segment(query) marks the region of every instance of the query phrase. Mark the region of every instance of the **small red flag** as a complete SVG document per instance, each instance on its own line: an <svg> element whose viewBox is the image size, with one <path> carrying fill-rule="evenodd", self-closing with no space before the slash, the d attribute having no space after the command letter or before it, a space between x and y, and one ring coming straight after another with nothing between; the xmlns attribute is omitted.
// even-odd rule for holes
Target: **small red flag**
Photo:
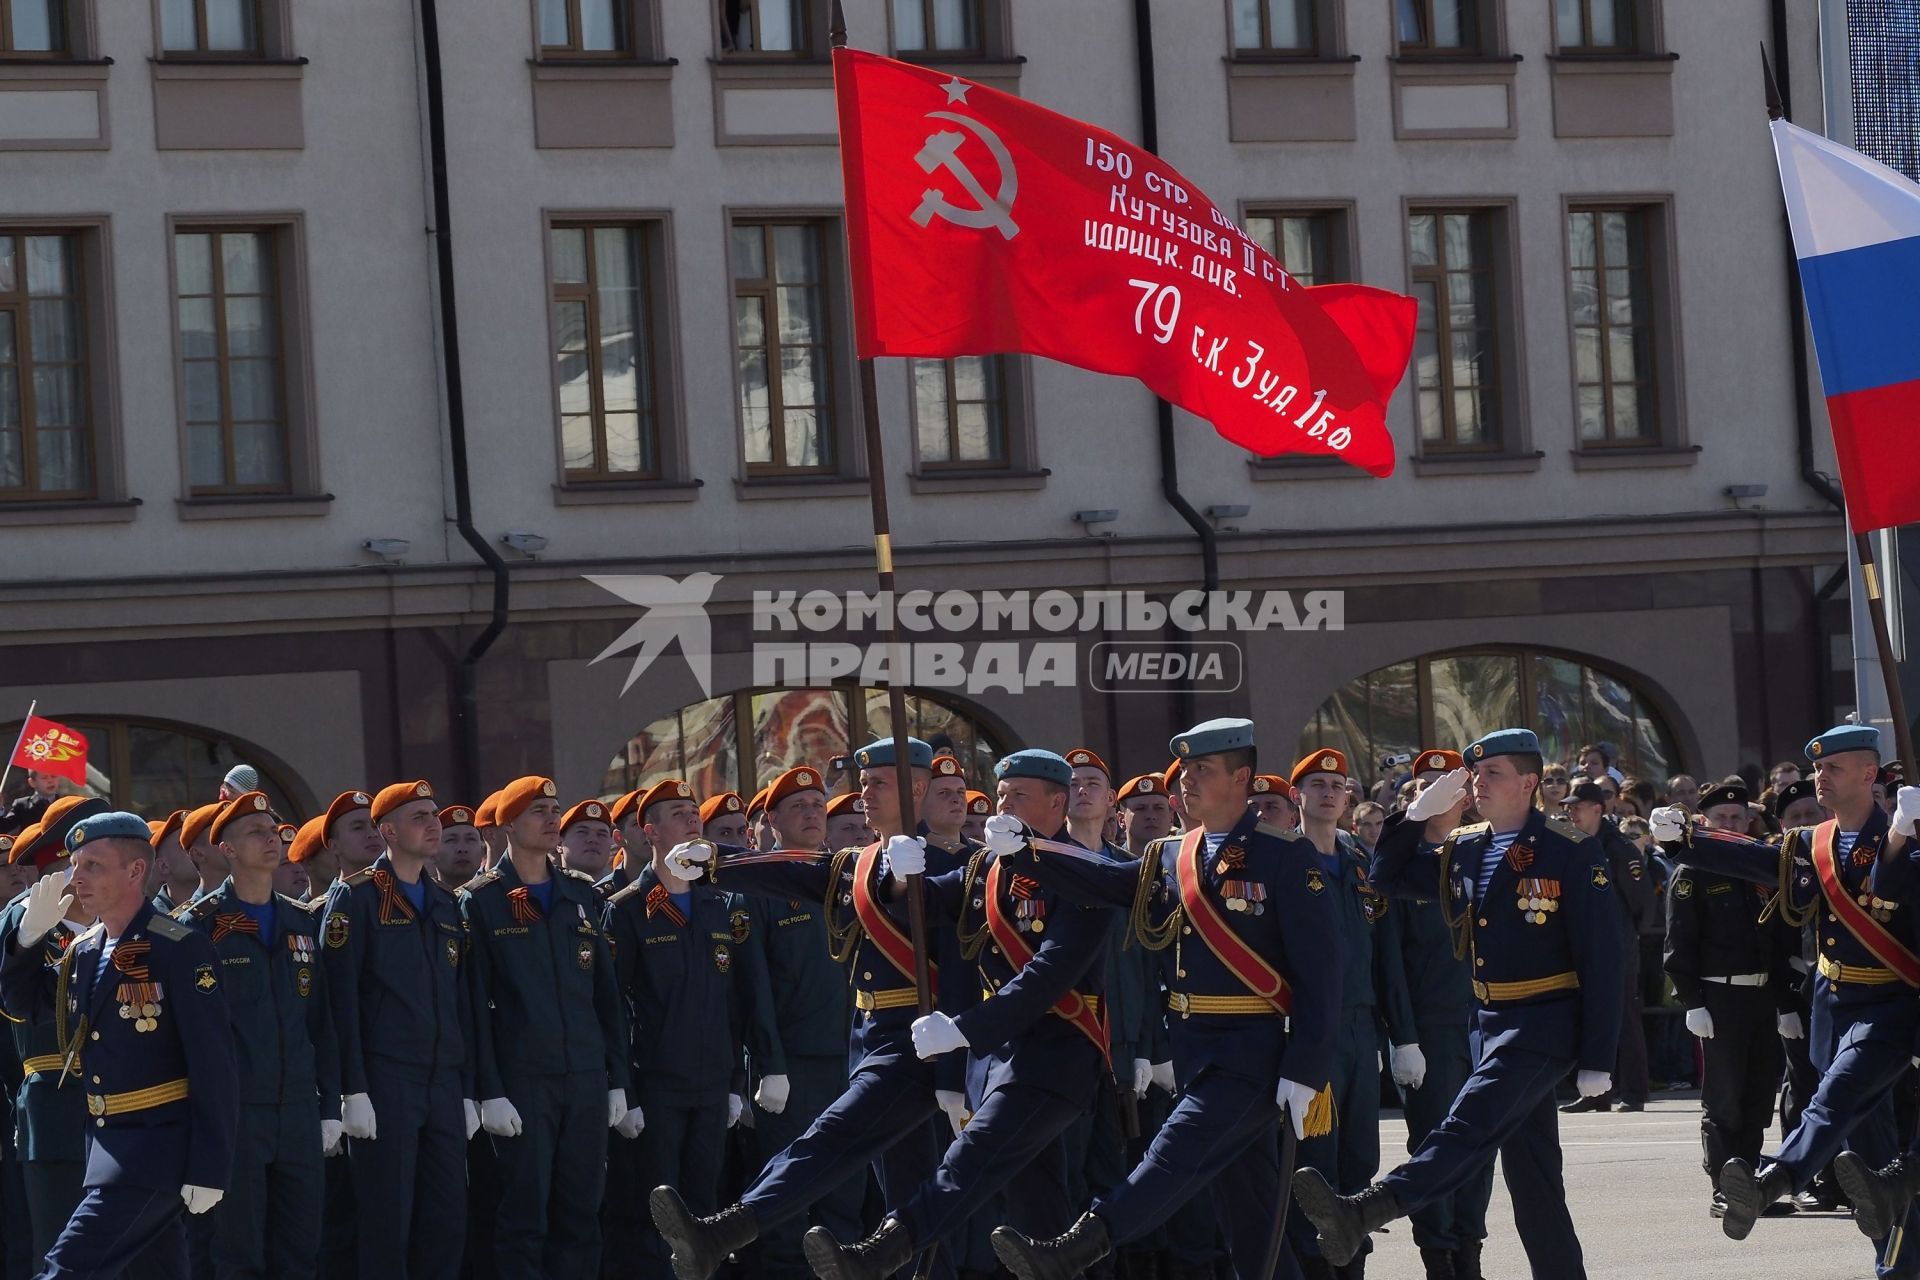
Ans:
<svg viewBox="0 0 1920 1280"><path fill-rule="evenodd" d="M61 724L39 716L32 716L26 721L12 759L14 766L62 776L83 787L87 782L86 767L88 744L81 734Z"/></svg>
<svg viewBox="0 0 1920 1280"><path fill-rule="evenodd" d="M1380 476L1392 473L1395 454L1384 411L1411 354L1416 309L1413 298L1359 285L1302 286L1170 165L1109 132L943 72L843 47L834 56L858 355L939 357L1026 352L1098 372L1136 377L1165 399L1209 421L1223 437L1264 456L1296 452L1331 454Z"/></svg>

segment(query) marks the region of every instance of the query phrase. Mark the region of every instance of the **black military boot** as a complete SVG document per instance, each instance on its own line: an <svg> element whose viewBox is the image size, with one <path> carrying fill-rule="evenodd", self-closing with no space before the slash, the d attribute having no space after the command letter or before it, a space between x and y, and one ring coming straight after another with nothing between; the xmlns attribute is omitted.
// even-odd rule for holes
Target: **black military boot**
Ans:
<svg viewBox="0 0 1920 1280"><path fill-rule="evenodd" d="M1453 1274L1454 1280L1484 1280L1481 1269L1482 1241L1474 1240L1459 1245L1452 1252Z"/></svg>
<svg viewBox="0 0 1920 1280"><path fill-rule="evenodd" d="M1293 1183L1294 1195L1302 1210L1318 1230L1322 1255L1332 1266L1341 1267L1353 1261L1370 1232L1403 1215L1398 1202L1384 1184L1375 1183L1353 1197L1339 1196L1318 1170L1303 1167L1295 1172Z"/></svg>
<svg viewBox="0 0 1920 1280"><path fill-rule="evenodd" d="M1453 1251L1441 1248L1422 1247L1419 1252L1424 1269L1425 1280L1457 1280Z"/></svg>
<svg viewBox="0 0 1920 1280"><path fill-rule="evenodd" d="M805 1257L819 1280L885 1280L911 1262L915 1251L906 1227L897 1217L888 1216L873 1234L853 1245L842 1245L826 1227L813 1227L802 1237Z"/></svg>
<svg viewBox="0 0 1920 1280"><path fill-rule="evenodd" d="M1841 1187L1852 1204L1854 1221L1865 1235L1877 1239L1888 1235L1904 1216L1915 1194L1920 1191L1920 1162L1911 1162L1899 1155L1876 1172L1856 1152L1844 1151L1834 1158L1833 1168Z"/></svg>
<svg viewBox="0 0 1920 1280"><path fill-rule="evenodd" d="M1086 1212L1064 1234L1049 1240L1032 1240L1006 1226L995 1227L990 1236L992 1247L1002 1263L1020 1280L1072 1280L1094 1264L1110 1255L1112 1248L1105 1224L1093 1212Z"/></svg>
<svg viewBox="0 0 1920 1280"><path fill-rule="evenodd" d="M725 1263L729 1255L757 1238L757 1226L750 1208L737 1203L713 1216L696 1216L690 1211L676 1190L669 1185L654 1188L649 1200L651 1215L658 1230L671 1246L673 1267L677 1280L709 1280Z"/></svg>
<svg viewBox="0 0 1920 1280"><path fill-rule="evenodd" d="M1727 1203L1721 1225L1730 1239L1741 1240L1749 1235L1756 1220L1769 1205L1792 1191L1790 1172L1775 1162L1757 1174L1744 1160L1736 1158L1727 1161L1720 1173L1720 1189Z"/></svg>

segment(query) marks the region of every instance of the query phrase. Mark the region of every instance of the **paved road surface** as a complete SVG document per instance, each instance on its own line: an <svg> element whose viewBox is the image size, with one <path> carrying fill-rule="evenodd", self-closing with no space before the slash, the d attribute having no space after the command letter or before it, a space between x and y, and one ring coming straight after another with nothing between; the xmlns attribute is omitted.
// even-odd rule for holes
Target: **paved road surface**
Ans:
<svg viewBox="0 0 1920 1280"><path fill-rule="evenodd" d="M1645 1113L1563 1116L1561 1122L1571 1209L1584 1246L1589 1280L1772 1280L1853 1280L1873 1277L1871 1245L1846 1216L1821 1214L1762 1220L1744 1243L1728 1240L1706 1210L1709 1189L1700 1166L1698 1103L1690 1097L1657 1098ZM1528 1280L1527 1260L1512 1227L1511 1207L1503 1181L1496 1175L1484 1269L1491 1280ZM1403 1221L1375 1240L1377 1246L1368 1268L1368 1280L1419 1280L1425 1274ZM1405 1126L1397 1114L1382 1121L1382 1164L1390 1168L1405 1147ZM1769 1136L1768 1150L1778 1142L1777 1131Z"/></svg>

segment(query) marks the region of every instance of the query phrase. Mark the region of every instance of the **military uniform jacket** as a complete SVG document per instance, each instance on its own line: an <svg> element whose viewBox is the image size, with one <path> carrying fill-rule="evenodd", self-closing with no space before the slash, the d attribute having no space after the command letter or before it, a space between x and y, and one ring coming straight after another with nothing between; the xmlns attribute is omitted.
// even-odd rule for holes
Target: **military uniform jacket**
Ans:
<svg viewBox="0 0 1920 1280"><path fill-rule="evenodd" d="M854 895L865 849L852 847L833 852L775 851L766 853L730 846L720 846L720 877L730 886L758 895L821 903L826 931L837 953L851 956L845 971L855 1006L847 1042L849 1073L879 1070L921 1073L928 1068L913 1051L910 1028L918 1014L913 975L891 962L886 951L860 926ZM980 982L951 929L930 928L927 940L936 1008L955 1018L980 1001ZM900 934L909 931L906 901L887 902L882 894L879 857L867 863L868 889ZM927 877L959 870L981 847L968 840L957 854L930 844L927 848ZM948 1054L932 1063L934 1088L956 1092L965 1090L965 1055Z"/></svg>
<svg viewBox="0 0 1920 1280"><path fill-rule="evenodd" d="M463 1096L472 1097L467 1054L469 1016L462 974L467 936L454 895L423 873L424 905L418 913L404 895L388 854L383 854L372 866L335 882L327 895L322 934L322 952L341 1060L341 1091L348 1095L367 1092L367 1063L375 1058L424 1071L460 1071L467 1090Z"/></svg>
<svg viewBox="0 0 1920 1280"><path fill-rule="evenodd" d="M1611 817L1602 817L1597 838L1608 857L1616 895L1622 913L1622 935L1630 971L1638 970L1638 941L1642 922L1648 919L1655 909L1654 887L1647 873L1645 862L1639 850Z"/></svg>
<svg viewBox="0 0 1920 1280"><path fill-rule="evenodd" d="M41 948L23 952L9 947L0 969L0 1000L15 1017L53 1019L60 1043L78 1055L89 1119L86 1185L173 1188L189 1185L225 1190L229 1184L238 1116L236 1064L218 957L209 941L183 924L155 913L144 901L114 948L103 975L97 972L106 929L98 924L65 949L57 965L49 965Z"/></svg>
<svg viewBox="0 0 1920 1280"><path fill-rule="evenodd" d="M1490 878L1485 896L1477 901L1473 892L1493 833L1488 823L1456 828L1435 857L1419 856L1419 841L1382 842L1383 855L1376 869L1375 886L1391 896L1438 900L1473 967L1474 993L1480 1002L1479 1025L1489 1052L1508 1045L1556 1057L1575 1056L1578 1068L1611 1073L1615 1065L1625 977L1622 935L1607 857L1599 843L1563 819L1549 817L1533 809Z"/></svg>
<svg viewBox="0 0 1920 1280"><path fill-rule="evenodd" d="M1670 884L1663 964L1681 1001L1689 1008L1705 1007L1705 979L1744 975L1766 975L1777 1008L1783 1012L1794 1008L1792 973L1787 963L1798 937L1767 908L1772 891L1762 886L1682 864Z"/></svg>
<svg viewBox="0 0 1920 1280"><path fill-rule="evenodd" d="M51 1012L39 1017L17 1016L1 1006L20 1073L13 1095L13 1127L19 1158L25 1161L67 1161L78 1163L85 1160L87 1119L84 1091L79 1086L77 1059L64 1089L59 1087L64 1056ZM25 903L24 892L0 911L0 956L10 955ZM63 921L40 944L44 964L56 965L64 949L78 935Z"/></svg>
<svg viewBox="0 0 1920 1280"><path fill-rule="evenodd" d="M749 918L741 898L697 882L691 886L689 913L684 917L650 866L634 882L608 900L604 926L613 950L618 991L625 997L629 1020L631 1055L640 1096L679 1105L709 1105L746 1090L743 1044L752 980Z"/></svg>
<svg viewBox="0 0 1920 1280"><path fill-rule="evenodd" d="M318 1105L320 1119L339 1119L341 1096L338 1049L320 956L321 915L294 899L277 895L273 938L260 938L255 920L242 909L230 879L216 891L179 910L176 919L208 937L219 957L221 981L233 1034L240 1084L240 1099L244 1104L273 1106Z"/></svg>
<svg viewBox="0 0 1920 1280"><path fill-rule="evenodd" d="M1437 902L1403 898L1394 902L1377 927L1382 968L1398 976L1400 981L1383 985L1387 996L1384 1007L1390 1039L1396 1045L1421 1043L1423 1027L1467 1029L1471 1024L1475 1007L1470 959L1454 954L1454 936ZM1403 812L1389 817L1375 851L1375 871L1390 851L1410 842L1415 847L1413 856L1437 858L1441 843L1424 840L1424 824L1407 821Z"/></svg>
<svg viewBox="0 0 1920 1280"><path fill-rule="evenodd" d="M818 897L773 897L753 895L745 899L755 929L751 943L759 952L766 977L765 1017L755 1017L749 1029L749 1048L758 1074L787 1074L789 1058L842 1058L846 1049L851 1009L844 965L835 961L830 951L826 904Z"/></svg>
<svg viewBox="0 0 1920 1280"><path fill-rule="evenodd" d="M1042 879L1077 901L1132 908L1136 944L1161 949L1161 974L1167 989L1167 1029L1178 1084L1184 1089L1205 1069L1214 1068L1267 1080L1285 1078L1322 1089L1330 1079L1345 975L1327 960L1339 954L1338 926L1331 895L1339 891L1320 866L1311 844L1263 824L1249 811L1226 835L1216 852L1199 851L1200 887L1242 944L1256 952L1287 983L1290 1014L1281 1016L1197 934L1182 902L1174 868L1185 836L1175 835L1153 843L1141 863L1115 866L1048 850L1034 855ZM1243 1013L1195 1012L1217 1000L1245 1001Z"/></svg>

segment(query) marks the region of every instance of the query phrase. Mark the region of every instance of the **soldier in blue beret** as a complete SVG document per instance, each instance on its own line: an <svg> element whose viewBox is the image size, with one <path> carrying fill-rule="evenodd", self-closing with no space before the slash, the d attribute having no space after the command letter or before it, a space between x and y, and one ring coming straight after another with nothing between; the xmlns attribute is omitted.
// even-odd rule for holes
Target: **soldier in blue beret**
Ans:
<svg viewBox="0 0 1920 1280"><path fill-rule="evenodd" d="M1920 976L1913 938L1920 869L1914 865L1913 819L1920 811L1920 789L1902 788L1903 818L1892 824L1872 793L1880 769L1879 734L1872 726L1841 725L1820 734L1806 744L1818 801L1833 817L1765 840L1695 825L1686 811L1664 806L1649 816L1653 835L1676 862L1778 889L1779 913L1789 926L1820 925L1808 1057L1823 1074L1812 1101L1771 1159L1757 1168L1738 1158L1726 1161L1719 1182L1726 1204L1722 1225L1729 1238L1744 1239L1770 1203L1803 1190L1830 1161L1846 1186L1850 1176L1892 1161L1898 1150L1891 1091L1906 1072L1920 1026L1920 1005L1912 997ZM1920 1233L1920 1218L1904 1200L1890 1201L1861 1184L1855 1200L1857 1221L1875 1242L1880 1275L1913 1275L1919 1258L1889 1258L1890 1241ZM1864 1164L1836 1160L1846 1144Z"/></svg>
<svg viewBox="0 0 1920 1280"><path fill-rule="evenodd" d="M1196 726L1170 743L1192 827L1185 834L1156 842L1136 866L1109 862L1049 844L1021 853L1019 865L1069 900L1130 908L1136 942L1162 955L1174 1071L1180 1087L1179 1102L1135 1170L1060 1236L1039 1239L1008 1226L994 1232L995 1251L1020 1280L1066 1280L1150 1232L1209 1182L1237 1278L1260 1278L1282 1189L1276 1133L1284 1118L1298 1136L1330 1130L1330 1077L1343 974L1323 960L1337 950L1329 884L1308 844L1263 824L1249 806L1257 765L1252 722L1225 718Z"/></svg>
<svg viewBox="0 0 1920 1280"><path fill-rule="evenodd" d="M144 889L153 854L146 822L132 813L114 812L87 818L67 833L66 846L73 859L73 878L44 877L34 886L0 967L0 1003L16 1018L53 1018L64 1055L83 1075L89 1125L85 1194L46 1258L46 1275L186 1277L185 1213L205 1213L221 1200L230 1181L238 1105L234 1051L217 955L205 937L154 911ZM99 921L49 965L40 943L76 902Z"/></svg>
<svg viewBox="0 0 1920 1280"><path fill-rule="evenodd" d="M1514 1205L1515 1219L1536 1280L1584 1277L1581 1248L1566 1203L1554 1089L1573 1069L1581 1096L1598 1096L1610 1089L1621 1016L1624 959L1607 858L1599 843L1562 818L1545 816L1537 802L1543 762L1533 731L1509 728L1484 736L1464 751L1481 822L1453 831L1436 858L1417 858L1417 843L1397 848L1376 867L1375 886L1387 895L1440 900L1462 954L1472 954L1484 1053L1446 1119L1429 1134L1409 1160L1357 1195L1341 1196L1315 1169L1302 1169L1294 1180L1301 1207L1318 1229L1323 1256L1337 1267L1349 1262L1372 1231L1462 1186L1498 1154ZM1464 768L1422 794L1438 812L1454 804L1467 783Z"/></svg>

